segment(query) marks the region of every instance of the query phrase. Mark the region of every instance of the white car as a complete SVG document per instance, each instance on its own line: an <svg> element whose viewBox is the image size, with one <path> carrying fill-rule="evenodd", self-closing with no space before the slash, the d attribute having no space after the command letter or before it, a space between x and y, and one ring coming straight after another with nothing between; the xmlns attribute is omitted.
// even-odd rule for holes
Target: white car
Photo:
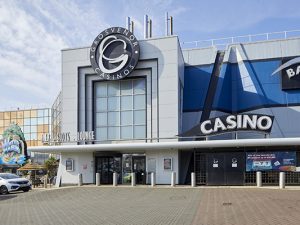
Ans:
<svg viewBox="0 0 300 225"><path fill-rule="evenodd" d="M10 192L14 191L18 191L23 190L21 191L28 192L31 188L31 184L29 180L25 178L21 178L18 176L14 174L8 173L0 173L0 194L7 194Z"/></svg>

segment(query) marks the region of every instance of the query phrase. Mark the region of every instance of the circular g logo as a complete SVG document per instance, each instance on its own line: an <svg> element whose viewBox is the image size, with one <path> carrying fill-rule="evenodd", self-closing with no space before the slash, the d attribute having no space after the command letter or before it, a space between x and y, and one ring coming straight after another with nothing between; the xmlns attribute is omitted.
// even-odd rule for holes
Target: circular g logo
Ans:
<svg viewBox="0 0 300 225"><path fill-rule="evenodd" d="M138 61L139 55L139 46L138 42L135 37L131 32L124 28L118 27L112 27L100 33L94 41L91 47L90 52L90 56L91 64L96 73L103 79L108 80L116 80L121 79L127 76L135 67Z"/></svg>

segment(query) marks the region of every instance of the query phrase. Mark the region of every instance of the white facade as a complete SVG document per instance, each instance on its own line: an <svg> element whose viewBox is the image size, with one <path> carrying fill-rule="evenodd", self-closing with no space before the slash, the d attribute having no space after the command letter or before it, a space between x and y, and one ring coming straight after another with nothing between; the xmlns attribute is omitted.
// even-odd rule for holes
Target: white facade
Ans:
<svg viewBox="0 0 300 225"><path fill-rule="evenodd" d="M184 62L177 36L163 38L143 40L139 41L140 47L140 58L137 67L128 77L145 77L146 81L146 139L151 142L165 141L165 138L175 138L181 131L182 97L179 96L184 85L183 77L184 73ZM85 48L71 49L62 50L62 122L61 133L71 132L71 136L75 136L77 132L94 130L93 125L93 98L92 83L101 79L95 73L91 67L89 56L90 47ZM75 184L78 180L78 173L83 173L83 183L94 183L95 167L95 152L87 153L61 153L61 157L58 174L60 184ZM163 157L169 157L173 159L173 166L172 171L178 173L178 151L165 151L157 153L153 153L150 151L145 151L146 157L146 166L149 159L156 159L156 178L158 184L166 184L170 182L167 177L171 175L171 171L164 171L163 166ZM75 167L73 172L67 172L65 168L65 161L69 158L73 159ZM145 140L124 140L122 141L108 141L111 143L145 142ZM130 150L125 153L132 153ZM173 142L177 139L171 139Z"/></svg>

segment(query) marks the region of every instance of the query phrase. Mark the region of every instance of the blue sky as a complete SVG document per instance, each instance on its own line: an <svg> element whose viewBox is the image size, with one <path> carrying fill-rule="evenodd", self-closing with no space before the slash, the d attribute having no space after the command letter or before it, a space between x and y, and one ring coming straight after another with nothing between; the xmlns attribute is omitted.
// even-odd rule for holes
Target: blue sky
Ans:
<svg viewBox="0 0 300 225"><path fill-rule="evenodd" d="M144 14L148 14L153 22L153 37L159 37L164 35L164 19L166 10L174 17L174 33L179 36L180 41L189 41L268 32L300 29L300 0L229 0L225 1L183 0L115 0L111 1L95 0L0 0L0 77L1 81L0 90L0 110L20 108L51 106L61 87L61 49L73 47L89 46L99 32L110 26L124 26L126 16L130 16L135 22L135 33L138 38L142 38Z"/></svg>

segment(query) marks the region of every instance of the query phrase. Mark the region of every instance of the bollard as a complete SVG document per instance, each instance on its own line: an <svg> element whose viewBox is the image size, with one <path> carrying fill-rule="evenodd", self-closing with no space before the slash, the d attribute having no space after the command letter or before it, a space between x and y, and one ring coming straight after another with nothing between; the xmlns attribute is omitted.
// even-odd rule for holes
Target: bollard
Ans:
<svg viewBox="0 0 300 225"><path fill-rule="evenodd" d="M133 171L133 173L131 173L131 186L136 186L136 175Z"/></svg>
<svg viewBox="0 0 300 225"><path fill-rule="evenodd" d="M78 186L82 186L83 183L82 174L78 174Z"/></svg>
<svg viewBox="0 0 300 225"><path fill-rule="evenodd" d="M154 187L156 185L155 174L153 171L151 174L151 186Z"/></svg>
<svg viewBox="0 0 300 225"><path fill-rule="evenodd" d="M257 187L262 187L262 172L261 171L257 171L256 174L256 181Z"/></svg>
<svg viewBox="0 0 300 225"><path fill-rule="evenodd" d="M47 185L48 175L45 175L44 178L44 188L47 188Z"/></svg>
<svg viewBox="0 0 300 225"><path fill-rule="evenodd" d="M285 188L285 172L280 172L279 175L279 188L281 189Z"/></svg>
<svg viewBox="0 0 300 225"><path fill-rule="evenodd" d="M100 186L100 173L96 173L96 186Z"/></svg>
<svg viewBox="0 0 300 225"><path fill-rule="evenodd" d="M113 186L117 186L118 185L117 178L117 174L115 171L113 174Z"/></svg>
<svg viewBox="0 0 300 225"><path fill-rule="evenodd" d="M196 175L193 171L191 174L191 187L196 187Z"/></svg>
<svg viewBox="0 0 300 225"><path fill-rule="evenodd" d="M174 187L175 187L176 183L176 172L172 172L171 177L171 186Z"/></svg>

